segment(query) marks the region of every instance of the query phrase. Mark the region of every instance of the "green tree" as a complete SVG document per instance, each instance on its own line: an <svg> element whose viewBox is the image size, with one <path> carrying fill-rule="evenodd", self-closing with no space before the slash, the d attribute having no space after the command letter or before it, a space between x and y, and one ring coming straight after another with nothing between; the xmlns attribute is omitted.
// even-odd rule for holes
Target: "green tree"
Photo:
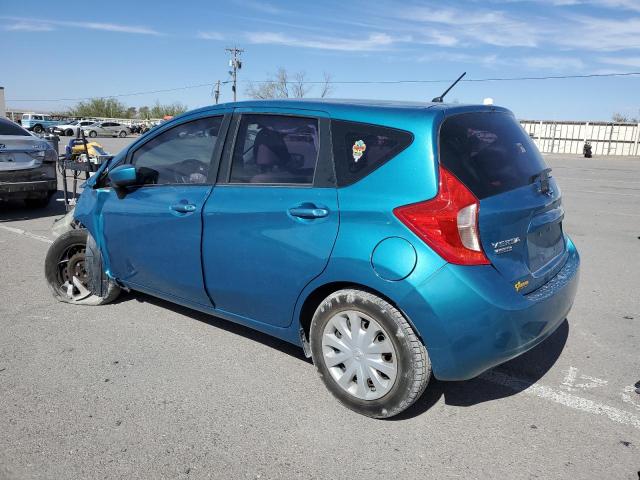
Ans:
<svg viewBox="0 0 640 480"><path fill-rule="evenodd" d="M127 107L121 102L114 98L93 98L88 100L80 102L70 109L69 114L78 117L101 117L124 118L127 113Z"/></svg>
<svg viewBox="0 0 640 480"><path fill-rule="evenodd" d="M187 110L187 106L178 102L170 104L162 104L157 100L153 107L151 107L150 112L151 118L162 118L167 115L174 116L183 113Z"/></svg>
<svg viewBox="0 0 640 480"><path fill-rule="evenodd" d="M150 108L147 106L143 106L138 108L138 117L141 119L147 120L151 118Z"/></svg>

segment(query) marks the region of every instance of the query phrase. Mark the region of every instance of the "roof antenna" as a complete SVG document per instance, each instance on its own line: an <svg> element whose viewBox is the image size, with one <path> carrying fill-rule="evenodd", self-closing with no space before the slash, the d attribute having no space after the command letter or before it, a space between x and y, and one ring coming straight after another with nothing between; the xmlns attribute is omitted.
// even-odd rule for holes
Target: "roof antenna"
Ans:
<svg viewBox="0 0 640 480"><path fill-rule="evenodd" d="M466 72L463 72L453 84L448 88L439 96L432 99L432 102L438 103L442 103L444 98L449 91L466 75Z"/></svg>

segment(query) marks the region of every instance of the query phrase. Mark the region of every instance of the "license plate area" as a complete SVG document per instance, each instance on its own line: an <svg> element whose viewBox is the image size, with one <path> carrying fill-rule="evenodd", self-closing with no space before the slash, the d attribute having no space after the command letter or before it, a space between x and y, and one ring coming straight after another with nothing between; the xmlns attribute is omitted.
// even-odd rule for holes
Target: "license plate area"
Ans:
<svg viewBox="0 0 640 480"><path fill-rule="evenodd" d="M561 221L544 225L532 232L528 234L527 241L528 249L529 267L530 271L534 274L558 256L562 254L565 248Z"/></svg>

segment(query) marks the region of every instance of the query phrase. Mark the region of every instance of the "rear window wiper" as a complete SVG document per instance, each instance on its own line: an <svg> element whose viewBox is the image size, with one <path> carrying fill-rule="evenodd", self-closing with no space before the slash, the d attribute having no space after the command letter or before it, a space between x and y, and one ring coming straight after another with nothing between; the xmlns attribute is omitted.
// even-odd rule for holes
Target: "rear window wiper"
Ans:
<svg viewBox="0 0 640 480"><path fill-rule="evenodd" d="M530 184L534 183L539 182L538 193L549 194L553 193L550 187L549 181L552 176L551 174L552 168L546 168L539 173L532 176L530 180Z"/></svg>

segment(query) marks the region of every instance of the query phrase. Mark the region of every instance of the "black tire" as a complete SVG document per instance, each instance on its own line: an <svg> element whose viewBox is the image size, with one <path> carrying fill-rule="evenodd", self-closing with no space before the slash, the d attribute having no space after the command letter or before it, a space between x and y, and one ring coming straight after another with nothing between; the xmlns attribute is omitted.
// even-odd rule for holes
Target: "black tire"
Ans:
<svg viewBox="0 0 640 480"><path fill-rule="evenodd" d="M47 196L38 198L28 198L24 200L25 204L28 208L44 208L48 206L51 197L52 196L48 195Z"/></svg>
<svg viewBox="0 0 640 480"><path fill-rule="evenodd" d="M116 299L120 292L120 288L113 282L109 280L106 294L102 297L91 293L83 296L79 295L74 298L67 295L65 284L74 272L84 276L76 268L82 269L81 264L84 260L88 235L87 229L74 229L66 232L56 239L48 250L45 261L45 277L54 297L59 301L72 304L93 306L106 304ZM68 271L72 264L76 267L73 272Z"/></svg>
<svg viewBox="0 0 640 480"><path fill-rule="evenodd" d="M38 124L33 127L33 132L38 134L43 132L44 130L42 126Z"/></svg>
<svg viewBox="0 0 640 480"><path fill-rule="evenodd" d="M328 389L342 404L358 413L375 418L387 418L397 415L412 405L423 393L431 376L431 365L426 349L408 322L400 311L386 301L368 292L355 289L344 289L331 294L320 304L314 314L310 329L310 341L313 360L319 374ZM329 320L339 313L348 310L361 312L375 320L383 329L386 337L394 346L397 358L397 372L395 383L385 395L377 399L371 400L360 399L346 391L335 381L325 363L322 344L323 333Z"/></svg>
<svg viewBox="0 0 640 480"><path fill-rule="evenodd" d="M92 130L89 133L89 137L93 138L97 137L97 132Z"/></svg>
<svg viewBox="0 0 640 480"><path fill-rule="evenodd" d="M127 133L126 131L122 131L119 133L119 137L122 138L123 138L127 137Z"/></svg>
<svg viewBox="0 0 640 480"><path fill-rule="evenodd" d="M68 129L64 132L65 136L74 136L74 131L72 129Z"/></svg>

